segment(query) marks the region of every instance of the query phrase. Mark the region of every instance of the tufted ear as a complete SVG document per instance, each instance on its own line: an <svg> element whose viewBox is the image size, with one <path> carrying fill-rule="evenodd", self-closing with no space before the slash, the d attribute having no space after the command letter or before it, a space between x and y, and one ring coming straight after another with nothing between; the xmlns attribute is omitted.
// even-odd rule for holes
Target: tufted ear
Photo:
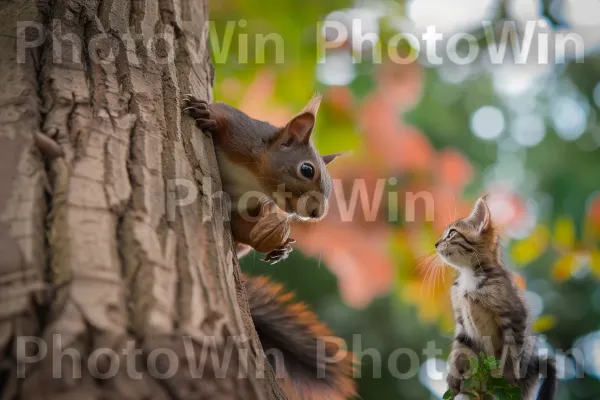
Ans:
<svg viewBox="0 0 600 400"><path fill-rule="evenodd" d="M316 93L311 99L301 112L289 121L284 128L280 131L279 136L277 141L283 146L288 147L294 144L304 144L308 143L312 134L316 120L316 115L323 95Z"/></svg>
<svg viewBox="0 0 600 400"><path fill-rule="evenodd" d="M285 146L289 146L295 143L308 143L315 124L315 116L309 113L302 113L293 118L286 126L283 131L281 141Z"/></svg>
<svg viewBox="0 0 600 400"><path fill-rule="evenodd" d="M471 223L480 233L488 230L490 225L491 218L489 209L486 202L486 195L477 200L468 218Z"/></svg>
<svg viewBox="0 0 600 400"><path fill-rule="evenodd" d="M340 156L345 155L345 153L333 153L335 154L323 155L322 158L323 160L326 165L327 165L333 161Z"/></svg>
<svg viewBox="0 0 600 400"><path fill-rule="evenodd" d="M322 94L320 93L315 93L304 108L302 109L301 113L307 112L312 114L316 117L322 98Z"/></svg>

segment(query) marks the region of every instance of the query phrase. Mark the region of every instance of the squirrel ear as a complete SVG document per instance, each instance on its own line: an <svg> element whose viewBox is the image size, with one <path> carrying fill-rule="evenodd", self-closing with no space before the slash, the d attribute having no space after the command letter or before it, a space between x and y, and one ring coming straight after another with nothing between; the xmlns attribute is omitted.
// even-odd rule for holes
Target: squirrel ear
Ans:
<svg viewBox="0 0 600 400"><path fill-rule="evenodd" d="M282 138L281 143L288 146L295 142L296 143L308 143L315 124L315 115L305 112L298 115L291 120L282 131Z"/></svg>
<svg viewBox="0 0 600 400"><path fill-rule="evenodd" d="M345 152L341 153L336 153L327 155L323 155L322 158L325 164L327 165L333 161L340 156L342 156L348 154L348 152Z"/></svg>
<svg viewBox="0 0 600 400"><path fill-rule="evenodd" d="M473 208L468 218L471 222L474 227L480 232L484 232L489 228L491 219L490 212L486 202L486 196L482 196L484 197L479 198Z"/></svg>
<svg viewBox="0 0 600 400"><path fill-rule="evenodd" d="M322 98L322 94L316 93L311 99L301 112L294 117L280 132L278 140L279 143L285 146L289 146L294 143L308 143L316 122L316 115Z"/></svg>
<svg viewBox="0 0 600 400"><path fill-rule="evenodd" d="M315 93L306 106L302 109L301 113L303 113L307 112L312 114L316 117L322 98L322 94L320 93Z"/></svg>

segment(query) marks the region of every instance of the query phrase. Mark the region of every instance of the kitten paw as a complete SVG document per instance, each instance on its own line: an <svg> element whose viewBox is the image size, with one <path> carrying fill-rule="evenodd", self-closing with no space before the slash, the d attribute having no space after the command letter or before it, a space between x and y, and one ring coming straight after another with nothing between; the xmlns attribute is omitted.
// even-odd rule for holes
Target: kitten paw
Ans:
<svg viewBox="0 0 600 400"><path fill-rule="evenodd" d="M462 384L462 380L459 378L454 377L449 375L446 380L448 387L455 395L459 393L461 389Z"/></svg>
<svg viewBox="0 0 600 400"><path fill-rule="evenodd" d="M460 393L454 397L454 400L471 400L471 397L466 394Z"/></svg>
<svg viewBox="0 0 600 400"><path fill-rule="evenodd" d="M511 345L509 346L516 345L516 338L512 334L510 335L504 335L503 339L505 345Z"/></svg>

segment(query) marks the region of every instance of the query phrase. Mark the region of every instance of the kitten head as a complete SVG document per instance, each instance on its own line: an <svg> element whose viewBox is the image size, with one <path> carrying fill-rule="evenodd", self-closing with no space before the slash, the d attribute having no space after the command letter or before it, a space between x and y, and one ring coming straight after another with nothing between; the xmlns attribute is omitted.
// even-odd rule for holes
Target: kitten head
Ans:
<svg viewBox="0 0 600 400"><path fill-rule="evenodd" d="M477 201L468 217L459 219L453 222L447 227L442 236L435 244L437 254L448 264L458 269L474 269L482 267L482 265L498 260L498 235L492 223L489 209L484 196Z"/></svg>

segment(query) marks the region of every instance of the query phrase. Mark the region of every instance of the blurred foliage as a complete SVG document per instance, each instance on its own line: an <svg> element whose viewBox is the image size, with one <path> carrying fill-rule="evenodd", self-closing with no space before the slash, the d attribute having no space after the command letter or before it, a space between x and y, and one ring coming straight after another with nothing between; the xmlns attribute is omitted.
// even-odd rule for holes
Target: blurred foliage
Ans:
<svg viewBox="0 0 600 400"><path fill-rule="evenodd" d="M381 361L364 352L359 382L362 399L424 399L432 394L418 373L400 381L389 372L388 361L404 372L411 361L403 357L389 358L398 347L415 349L422 364L428 358L421 352L431 340L447 351L454 328L447 291L454 274L436 263L432 245L447 223L466 214L476 196L488 192L494 220L502 229L506 265L514 270L517 283L527 291L535 318L533 325L555 349L571 349L578 338L600 329L600 240L600 55L588 52L583 62L552 66L534 75L527 67L492 66L483 59L465 67L449 63L436 67L420 63L400 64L391 62L385 46L374 53L381 63L356 49L349 38L334 45L323 55L319 21L343 19L343 15L376 21L379 38L384 43L404 28L398 21L408 13L403 2L333 0L296 2L266 0L260 3L229 0L211 2L211 45L216 71L215 98L235 105L254 117L283 125L317 91L325 93L313 139L322 153L352 150L352 154L333 163L331 173L343 183L333 196L329 216L318 224L294 226L293 236L298 239L298 249L287 262L274 268L259 262L255 253L243 260L243 267L251 274L272 274L310 304L357 351L355 334L360 334L359 349L377 348ZM348 221L341 216L358 178L368 194L379 193L382 200L374 218L366 218L366 211ZM587 371L586 378L561 382L560 399L600 399L600 383ZM491 107L503 117L503 130L497 137L485 139L474 130L474 116L484 107ZM518 122L532 116L542 123L542 139L526 146L518 141ZM584 130L575 138L565 136L563 123L583 109ZM262 61L255 37L275 33L280 37L285 56L278 58L276 39L268 43ZM435 202L432 219L420 199L413 211L407 193L429 193ZM555 28L562 19L547 0L539 14L545 15ZM404 41L396 47L405 58L414 50ZM364 56L361 63L339 63L349 57ZM500 8L493 18L505 18L510 7ZM382 364L381 378L377 377L379 360Z"/></svg>
<svg viewBox="0 0 600 400"><path fill-rule="evenodd" d="M464 389L461 393L468 395L472 400L489 400L493 399L502 400L520 400L520 388L511 384L500 374L495 373L500 367L503 364L493 356L486 356L485 353L480 353L479 357L469 356L470 367L469 378L464 381ZM456 397L451 390L447 390L443 395L443 400L452 400Z"/></svg>

